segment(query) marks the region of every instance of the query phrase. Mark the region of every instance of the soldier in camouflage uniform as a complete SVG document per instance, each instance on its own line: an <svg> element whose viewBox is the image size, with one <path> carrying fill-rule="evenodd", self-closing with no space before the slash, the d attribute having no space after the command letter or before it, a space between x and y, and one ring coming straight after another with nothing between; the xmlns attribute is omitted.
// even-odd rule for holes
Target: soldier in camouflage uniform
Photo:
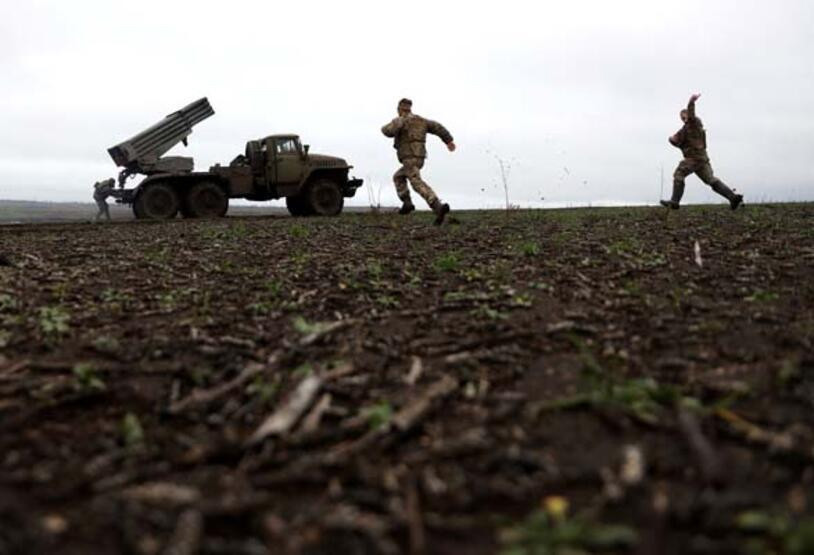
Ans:
<svg viewBox="0 0 814 555"><path fill-rule="evenodd" d="M403 204L398 213L405 215L415 210L407 184L408 179L414 189L427 203L436 215L435 225L440 225L449 211L449 205L441 202L433 190L422 178L420 172L426 157L426 134L430 133L440 137L450 152L455 151L456 147L452 136L444 126L437 122L425 119L412 113L412 101L403 98L398 105L398 116L382 128L383 135L394 138L394 146L402 166L393 177L398 196Z"/></svg>
<svg viewBox="0 0 814 555"><path fill-rule="evenodd" d="M95 218L97 222L104 216L109 222L111 218L106 200L113 192L115 184L115 180L111 178L103 181L97 182L94 185L94 191L93 198L98 207L98 212Z"/></svg>
<svg viewBox="0 0 814 555"><path fill-rule="evenodd" d="M730 188L714 175L707 152L706 133L701 120L695 114L695 104L701 94L691 95L687 109L681 111L680 116L685 125L676 134L669 138L669 142L674 146L681 149L684 157L674 173L674 180L673 191L671 200L662 200L661 204L667 208L678 209L685 189L685 178L694 173L706 184L710 186L715 192L729 200L732 211L736 210L743 201L743 195L735 194Z"/></svg>

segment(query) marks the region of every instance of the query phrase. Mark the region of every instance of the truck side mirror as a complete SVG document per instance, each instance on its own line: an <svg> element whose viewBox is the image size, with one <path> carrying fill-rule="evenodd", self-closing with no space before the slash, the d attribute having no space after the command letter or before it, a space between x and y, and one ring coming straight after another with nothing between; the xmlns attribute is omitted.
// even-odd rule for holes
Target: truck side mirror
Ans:
<svg viewBox="0 0 814 555"><path fill-rule="evenodd" d="M310 149L310 145L305 144L303 148L304 150L304 157L307 157Z"/></svg>

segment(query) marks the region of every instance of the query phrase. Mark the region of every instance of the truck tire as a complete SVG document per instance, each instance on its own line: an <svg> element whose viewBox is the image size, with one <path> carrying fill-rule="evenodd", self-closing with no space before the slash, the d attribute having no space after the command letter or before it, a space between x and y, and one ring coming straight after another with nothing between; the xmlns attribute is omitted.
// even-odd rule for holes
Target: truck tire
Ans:
<svg viewBox="0 0 814 555"><path fill-rule="evenodd" d="M309 215L309 208L306 199L300 194L292 196L286 197L286 206L290 214L295 217L301 217Z"/></svg>
<svg viewBox="0 0 814 555"><path fill-rule="evenodd" d="M132 202L132 210L135 218L139 220L144 219L146 217L140 208L140 204L136 202Z"/></svg>
<svg viewBox="0 0 814 555"><path fill-rule="evenodd" d="M315 180L308 185L305 191L306 193L307 205L312 213L319 216L335 216L341 213L344 202L344 198L341 190L338 184L330 179L325 178Z"/></svg>
<svg viewBox="0 0 814 555"><path fill-rule="evenodd" d="M163 220L175 218L179 210L180 201L175 190L167 183L158 182L146 185L136 198L134 202L133 210L137 218L142 219L148 219Z"/></svg>
<svg viewBox="0 0 814 555"><path fill-rule="evenodd" d="M209 181L194 184L188 191L185 197L182 212L186 217L201 218L217 218L225 216L228 209L228 196L225 190L216 183Z"/></svg>

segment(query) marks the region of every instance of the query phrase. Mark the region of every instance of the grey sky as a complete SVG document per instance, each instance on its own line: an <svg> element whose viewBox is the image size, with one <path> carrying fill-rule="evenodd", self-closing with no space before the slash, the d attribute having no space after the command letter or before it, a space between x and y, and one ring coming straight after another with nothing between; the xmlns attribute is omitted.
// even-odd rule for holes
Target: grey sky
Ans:
<svg viewBox="0 0 814 555"><path fill-rule="evenodd" d="M681 126L677 114L693 91L703 93L697 109L707 128L713 166L721 178L753 200L814 200L814 4L808 0L763 1L741 0L516 2L363 1L259 2L144 1L132 2L43 0L20 3L3 0L0 15L0 199L88 200L92 181L117 173L105 150L194 99L208 96L217 114L196 128L184 152L195 157L198 169L229 160L242 151L246 140L277 132L298 132L314 151L342 155L356 166L355 173L382 188L382 203L397 203L390 177L397 166L393 149L378 129L393 116L397 99L412 97L416 113L442 121L454 134L460 150L451 155L432 136L426 178L455 207L494 207L503 202L495 153L511 162L510 201L523 206L547 203L656 202L660 187L660 167L664 165L665 195L680 154L665 139ZM694 176L688 180L687 202L718 201ZM356 205L367 203L366 191L358 192Z"/></svg>

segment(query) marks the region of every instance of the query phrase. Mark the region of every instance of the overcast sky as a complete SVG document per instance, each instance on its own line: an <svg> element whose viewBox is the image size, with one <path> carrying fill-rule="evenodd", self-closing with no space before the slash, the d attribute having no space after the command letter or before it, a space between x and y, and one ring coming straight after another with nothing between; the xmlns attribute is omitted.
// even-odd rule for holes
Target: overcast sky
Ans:
<svg viewBox="0 0 814 555"><path fill-rule="evenodd" d="M355 165L354 172L372 183L383 204L397 204L390 176L397 167L394 150L379 128L393 117L398 98L412 97L416 113L442 122L453 134L460 149L451 155L431 136L425 178L452 207L495 207L504 203L497 156L510 163L510 202L523 206L565 203L653 203L659 199L663 168L665 197L681 154L666 141L680 126L678 114L692 92L703 93L697 109L707 128L710 153L716 174L751 200L814 200L814 3L809 0L736 0L519 2L364 1L224 2L141 0L137 2L31 0L24 2L0 1L0 199L89 200L93 181L118 173L106 150L191 101L207 95L217 114L195 128L188 146L172 152L194 156L199 170L242 153L246 140L280 132L298 132L314 152L340 155ZM688 179L688 203L720 200L693 176ZM367 204L367 192L360 189L355 204Z"/></svg>

